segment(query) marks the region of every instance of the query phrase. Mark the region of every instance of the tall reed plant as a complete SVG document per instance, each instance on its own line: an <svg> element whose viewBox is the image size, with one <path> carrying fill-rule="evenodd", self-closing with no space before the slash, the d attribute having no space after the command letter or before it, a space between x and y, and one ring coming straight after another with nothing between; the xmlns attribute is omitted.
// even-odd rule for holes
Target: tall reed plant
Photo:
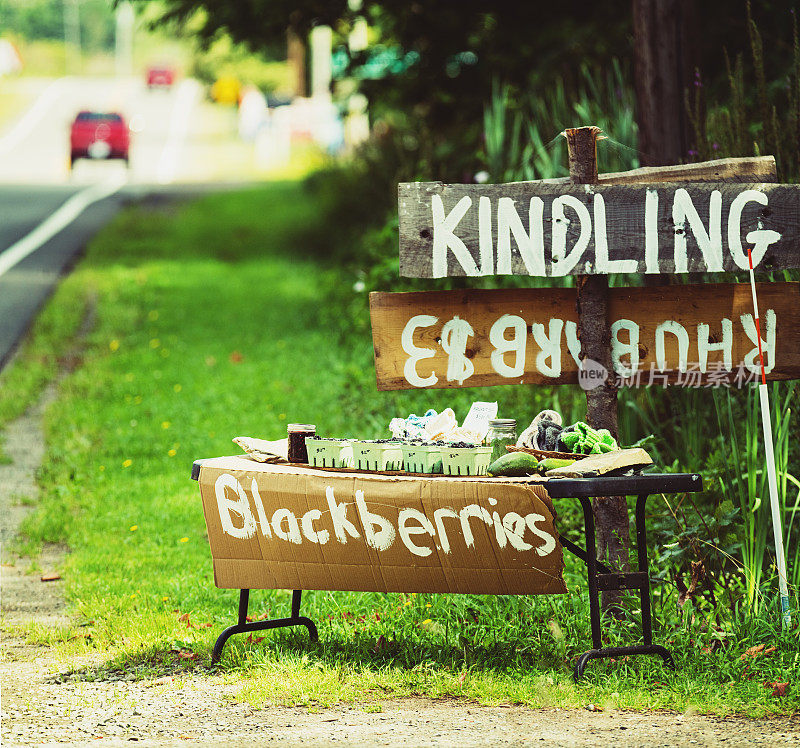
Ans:
<svg viewBox="0 0 800 748"><path fill-rule="evenodd" d="M718 476L720 491L740 508L742 525L741 557L747 604L754 613L758 613L762 603L761 591L775 564L770 501L757 387L751 386L737 404L737 395L729 390L714 393L720 432L725 434L725 443L730 451L727 474ZM775 382L771 385L770 402L780 512L783 528L784 543L788 556L789 582L796 591L800 580L800 547L796 541L796 519L800 504L800 482L788 469L790 452L792 404L796 383L783 384Z"/></svg>
<svg viewBox="0 0 800 748"><path fill-rule="evenodd" d="M484 110L484 147L483 160L491 182L554 178L568 175L565 143L559 135L565 128L590 124L596 125L603 130L609 146L604 154L604 170L609 171L624 170L638 167L637 132L634 116L634 96L621 63L615 58L607 71L594 70L585 65L581 67L580 81L576 90L568 89L563 80L559 79L542 89L526 92L520 92L498 82L494 84L491 98Z"/></svg>

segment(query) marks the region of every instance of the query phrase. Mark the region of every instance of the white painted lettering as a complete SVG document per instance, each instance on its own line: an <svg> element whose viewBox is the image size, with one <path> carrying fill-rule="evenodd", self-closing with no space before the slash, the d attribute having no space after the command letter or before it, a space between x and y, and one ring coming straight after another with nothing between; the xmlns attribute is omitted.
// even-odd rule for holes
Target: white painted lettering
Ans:
<svg viewBox="0 0 800 748"><path fill-rule="evenodd" d="M493 525L492 518L487 509L476 504L472 504L465 507L460 510L459 517L461 522L462 532L464 536L465 543L468 548L473 546L474 542L474 537L469 522L469 517L475 517L483 520L489 526Z"/></svg>
<svg viewBox="0 0 800 748"><path fill-rule="evenodd" d="M556 378L560 376L562 371L561 358L561 338L564 320L553 318L549 320L547 335L544 329L544 325L540 323L532 323L531 330L535 341L541 350L536 356L535 363L536 369L545 376ZM550 364L546 363L549 358Z"/></svg>
<svg viewBox="0 0 800 748"><path fill-rule="evenodd" d="M650 274L656 274L660 273L658 251L659 251L658 228L658 205L659 201L657 189L647 188L645 198L645 273Z"/></svg>
<svg viewBox="0 0 800 748"><path fill-rule="evenodd" d="M437 278L446 277L448 273L448 249L451 250L467 276L478 276L479 272L475 262L464 243L453 231L472 205L472 199L468 196L463 196L445 218L444 205L441 196L434 194L431 201L432 209L432 224L433 237L432 260L432 275Z"/></svg>
<svg viewBox="0 0 800 748"><path fill-rule="evenodd" d="M535 523L547 520L544 516L537 513L532 513L525 516L525 522L533 534L544 541L543 545L536 548L537 554L541 557L545 556L551 553L556 547L555 539L551 534L537 527Z"/></svg>
<svg viewBox="0 0 800 748"><path fill-rule="evenodd" d="M434 521L436 525L436 534L438 538L441 549L444 553L449 554L451 549L448 537L443 524L443 518L446 517L454 519L459 519L459 515L451 508L438 508L434 512Z"/></svg>
<svg viewBox="0 0 800 748"><path fill-rule="evenodd" d="M491 354L491 364L495 372L504 377L511 378L519 377L524 375L527 333L527 326L524 319L516 315L503 315L493 323L489 333L489 339L494 349ZM508 365L505 360L505 353L513 352L515 356L513 365ZM510 340L505 337L505 331L510 328L513 330L513 336Z"/></svg>
<svg viewBox="0 0 800 748"><path fill-rule="evenodd" d="M596 271L603 274L612 273L635 273L639 267L636 259L619 259L615 260L609 259L609 253L606 223L606 212L604 199L601 193L595 193L593 205L594 219L595 245L595 255Z"/></svg>
<svg viewBox="0 0 800 748"><path fill-rule="evenodd" d="M545 276L543 222L544 201L538 197L531 197L529 207L529 233L525 230L512 198L503 197L498 200L498 240L497 275L512 275L511 250L511 234L513 236L528 274L532 276Z"/></svg>
<svg viewBox="0 0 800 748"><path fill-rule="evenodd" d="M684 373L687 369L689 342L689 335L685 328L679 323L673 320L665 320L658 325L655 332L656 362L657 369L663 371L668 369L666 355L665 337L667 333L671 333L677 338L678 344L678 369Z"/></svg>
<svg viewBox="0 0 800 748"><path fill-rule="evenodd" d="M640 329L638 324L630 320L620 319L611 324L611 334L612 360L614 371L623 376L631 376L638 370L639 362L639 341ZM619 337L619 333L623 330L628 331L628 343L623 343ZM626 355L630 358L627 366L621 362L621 358Z"/></svg>
<svg viewBox="0 0 800 748"><path fill-rule="evenodd" d="M552 205L552 261L551 276L565 276L575 267L589 244L592 231L590 213L585 204L576 197L569 195L562 195L554 199ZM570 221L566 218L564 208L568 206L575 212L580 223L580 234L572 249L567 255L567 237Z"/></svg>
<svg viewBox="0 0 800 748"><path fill-rule="evenodd" d="M365 542L371 547L381 551L388 549L393 543L395 536L395 530L391 523L384 517L369 510L364 499L364 492L358 489L355 493L356 504L358 508L365 536ZM379 528L376 532L375 527Z"/></svg>
<svg viewBox="0 0 800 748"><path fill-rule="evenodd" d="M673 206L673 220L675 232L675 273L687 272L688 263L687 250L687 222L703 255L706 267L709 272L718 272L723 270L722 255L722 195L720 190L713 190L710 195L709 208L709 223L707 231L698 213L687 190L683 188L675 190Z"/></svg>
<svg viewBox="0 0 800 748"><path fill-rule="evenodd" d="M338 503L335 498L333 488L329 486L326 489L326 497L334 527L335 536L340 543L346 543L348 534L353 538L359 538L360 535L357 529L347 518L347 503Z"/></svg>
<svg viewBox="0 0 800 748"><path fill-rule="evenodd" d="M215 492L220 519L224 532L238 539L248 539L253 537L256 531L256 520L251 511L246 493L237 479L229 474L221 474L215 482ZM241 527L236 527L233 523L231 513L238 515L243 523ZM228 498L226 489L233 491L237 497L235 501Z"/></svg>
<svg viewBox="0 0 800 748"><path fill-rule="evenodd" d="M251 491L258 516L258 523L262 533L266 537L271 537L270 525L265 513L263 502L261 498L256 479L254 477L251 483Z"/></svg>
<svg viewBox="0 0 800 748"><path fill-rule="evenodd" d="M279 538L297 544L301 544L302 538L298 522L293 512L286 508L279 508L273 514L271 523L274 534ZM287 524L287 530L282 527L284 520Z"/></svg>
<svg viewBox="0 0 800 748"><path fill-rule="evenodd" d="M573 321L566 321L565 326L564 333L569 353L572 357L576 365L579 369L583 366L580 357L581 346L577 331L577 323Z"/></svg>
<svg viewBox="0 0 800 748"><path fill-rule="evenodd" d="M407 322L401 334L401 343L403 350L408 356L404 366L404 377L413 387L431 387L439 381L434 371L426 378L420 377L416 369L418 362L427 358L431 358L435 355L435 351L427 348L420 348L414 345L413 340L414 333L418 328L431 326L437 322L437 318L431 315L416 315Z"/></svg>
<svg viewBox="0 0 800 748"><path fill-rule="evenodd" d="M447 381L456 381L460 385L474 373L474 366L471 360L465 356L468 338L474 336L473 328L467 321L455 316L442 327L441 344L444 351L448 354Z"/></svg>
<svg viewBox="0 0 800 748"><path fill-rule="evenodd" d="M313 523L322 517L321 511L317 509L313 509L302 515L301 524L303 534L309 541L323 545L327 543L330 537L330 533L325 529L317 531L314 530Z"/></svg>
<svg viewBox="0 0 800 748"><path fill-rule="evenodd" d="M513 512L509 512L503 517L502 524L509 542L514 549L518 551L526 551L530 550L534 547L523 540L523 538L526 527L526 519L517 513Z"/></svg>
<svg viewBox="0 0 800 748"><path fill-rule="evenodd" d="M485 276L494 274L494 250L492 228L492 222L491 201L489 197L482 195L479 199L479 251L481 260L480 275Z"/></svg>
<svg viewBox="0 0 800 748"><path fill-rule="evenodd" d="M747 203L754 202L764 206L768 205L768 196L760 190L744 190L735 197L731 204L728 219L728 240L729 250L734 261L738 267L744 270L749 270L749 262L747 254L743 249L741 238L741 221L743 209ZM746 242L754 245L751 250L754 268L758 266L769 246L780 239L781 234L771 230L763 230L759 219L759 229L747 233Z"/></svg>
<svg viewBox="0 0 800 748"><path fill-rule="evenodd" d="M761 343L765 362L764 369L767 374L771 372L775 366L777 317L774 309L768 309L759 320L762 332L766 333L766 341L762 338ZM746 334L755 345L745 356L743 360L745 367L752 372L761 373L758 346L758 334L753 316L749 314L739 315Z"/></svg>
<svg viewBox="0 0 800 748"><path fill-rule="evenodd" d="M731 319L723 318L721 322L722 332L722 341L717 343L710 343L710 325L703 323L697 324L698 338L699 367L702 374L707 371L708 352L712 352L723 351L723 364L726 371L730 371L733 369L732 360L733 336L733 325Z"/></svg>
<svg viewBox="0 0 800 748"><path fill-rule="evenodd" d="M421 557L426 557L431 555L432 551L430 547L417 545L412 541L411 536L425 534L429 535L433 537L435 533L433 525L423 513L415 509L408 508L400 511L398 515L398 521L399 533L402 541L409 551L415 555ZM419 526L408 526L409 520L414 520L419 523Z"/></svg>

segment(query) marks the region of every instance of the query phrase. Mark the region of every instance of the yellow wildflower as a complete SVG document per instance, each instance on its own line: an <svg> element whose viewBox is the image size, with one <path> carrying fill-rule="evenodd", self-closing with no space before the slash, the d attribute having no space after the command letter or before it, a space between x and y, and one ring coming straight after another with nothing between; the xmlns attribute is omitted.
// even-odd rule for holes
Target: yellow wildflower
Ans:
<svg viewBox="0 0 800 748"><path fill-rule="evenodd" d="M112 339L109 343L109 348L112 352L116 352L119 349L120 345L119 341L116 339Z"/></svg>
<svg viewBox="0 0 800 748"><path fill-rule="evenodd" d="M173 448L168 451L168 456L173 457L177 454L176 450Z"/></svg>
<svg viewBox="0 0 800 748"><path fill-rule="evenodd" d="M170 428L171 424L169 421L164 421L161 423L161 427L162 429L166 429Z"/></svg>
<svg viewBox="0 0 800 748"><path fill-rule="evenodd" d="M132 464L132 460L130 459L125 459L122 464L123 468L126 468L131 466Z"/></svg>
<svg viewBox="0 0 800 748"><path fill-rule="evenodd" d="M180 539L181 544L182 543L185 543L189 541L188 537L184 537Z"/></svg>
<svg viewBox="0 0 800 748"><path fill-rule="evenodd" d="M133 525L129 528L131 532L134 532L138 530L138 525Z"/></svg>
<svg viewBox="0 0 800 748"><path fill-rule="evenodd" d="M159 347L161 343L159 339L158 338L154 338L152 339L151 339L149 344L151 349L155 349Z"/></svg>

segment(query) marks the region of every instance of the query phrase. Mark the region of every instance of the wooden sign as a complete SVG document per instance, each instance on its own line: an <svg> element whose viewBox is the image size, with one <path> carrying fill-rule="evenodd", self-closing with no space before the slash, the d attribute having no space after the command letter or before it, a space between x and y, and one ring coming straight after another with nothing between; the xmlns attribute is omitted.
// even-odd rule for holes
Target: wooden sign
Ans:
<svg viewBox="0 0 800 748"><path fill-rule="evenodd" d="M578 382L580 344L577 336L576 289L539 288L495 291L478 290L402 293L370 293L370 308L378 389L469 387L506 384L557 384ZM623 287L610 289L610 330L613 366L620 386L679 384L687 386L739 386L758 377L758 343L749 284L705 284L658 287ZM767 283L757 285L767 379L800 378L800 283ZM588 363L581 374L583 386L596 373Z"/></svg>
<svg viewBox="0 0 800 748"><path fill-rule="evenodd" d="M748 270L747 246L753 247L753 259L757 272L800 267L800 185L695 183L676 183L640 185L578 185L529 182L490 185L429 183L400 183L399 188L400 275L411 277L519 275L554 277L576 274L640 273L649 274L737 271Z"/></svg>

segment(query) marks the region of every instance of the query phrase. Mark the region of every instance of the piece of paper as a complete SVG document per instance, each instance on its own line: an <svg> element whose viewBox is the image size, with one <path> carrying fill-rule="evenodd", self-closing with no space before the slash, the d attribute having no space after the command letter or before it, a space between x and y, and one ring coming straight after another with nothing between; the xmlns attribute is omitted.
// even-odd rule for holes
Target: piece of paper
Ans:
<svg viewBox="0 0 800 748"><path fill-rule="evenodd" d="M232 441L236 444L249 456L256 461L265 463L288 460L288 438L279 440L271 441L250 437L235 437Z"/></svg>
<svg viewBox="0 0 800 748"><path fill-rule="evenodd" d="M642 448L629 448L596 455L591 455L577 461L572 465L551 470L545 474L549 477L557 477L603 475L613 471L626 468L641 467L652 464L652 457Z"/></svg>
<svg viewBox="0 0 800 748"><path fill-rule="evenodd" d="M462 429L476 435L482 440L486 437L489 427L489 420L497 418L498 402L488 402L474 401L462 425Z"/></svg>

